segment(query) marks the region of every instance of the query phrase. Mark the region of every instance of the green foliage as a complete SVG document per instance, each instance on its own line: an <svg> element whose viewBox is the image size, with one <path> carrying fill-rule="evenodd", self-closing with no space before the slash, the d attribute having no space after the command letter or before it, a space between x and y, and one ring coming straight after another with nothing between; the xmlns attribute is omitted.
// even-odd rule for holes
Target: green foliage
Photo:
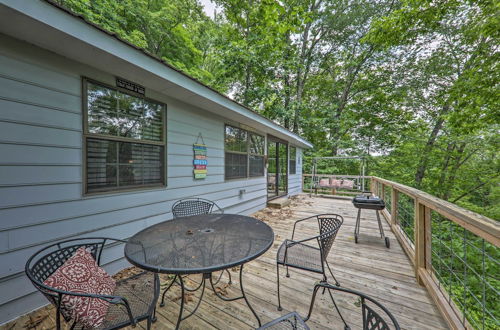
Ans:
<svg viewBox="0 0 500 330"><path fill-rule="evenodd" d="M164 60L168 63L303 136L314 144L315 148L305 152L304 172L311 172L311 156L362 155L367 159L367 173L379 176L418 188L493 219L500 219L500 160L498 156L500 119L500 53L500 6L498 1L444 0L380 0L214 0L220 11L213 19L206 17L198 0L58 0L57 2L123 39ZM454 298L468 306L467 317L476 325L484 317L487 326L495 326L481 311L472 295L481 298L481 281L470 275L470 292L466 292L448 270L438 274ZM463 264L446 254L452 247L460 256L461 240L444 227L432 229L446 245L436 251L448 266L464 271ZM356 160L318 161L318 173L359 175L360 162ZM405 232L412 237L413 226L411 217L401 214ZM485 298L487 307L497 312L498 298L490 293ZM471 253L468 261L474 269L479 269L481 257ZM401 200L401 205L411 213L412 201ZM498 275L498 266L487 265L488 271ZM499 250L489 246L489 254L496 257ZM471 238L472 245L478 248L481 243L477 238ZM498 289L497 280L490 282Z"/></svg>
<svg viewBox="0 0 500 330"><path fill-rule="evenodd" d="M203 37L214 32L215 24L203 12L200 4L195 0L125 0L121 1L109 0L58 0L58 3L75 12L82 15L89 21L117 35L121 38L133 44L166 61L171 65L206 83L211 83L214 79L212 73L204 68L204 49L211 47Z"/></svg>
<svg viewBox="0 0 500 330"><path fill-rule="evenodd" d="M367 173L413 186L496 220L500 219L500 139L498 134L500 127L500 6L498 1L444 0L379 0L215 0L220 12L212 19L206 16L198 0L57 0L64 6L129 42L153 54L179 69L285 126L314 143L315 148L305 152L304 172L311 172L311 156L363 155L367 160ZM360 162L346 161L319 161L318 173L358 175ZM472 305L466 317L477 322L484 316L460 285L444 272L442 277L455 297L464 296L464 303ZM460 243L458 238L449 236L448 230L435 229L447 241L445 249ZM471 277L471 291L478 295L480 285ZM409 217L404 231L411 236L413 229ZM489 307L496 301L489 295L486 299ZM476 268L479 256L469 260Z"/></svg>

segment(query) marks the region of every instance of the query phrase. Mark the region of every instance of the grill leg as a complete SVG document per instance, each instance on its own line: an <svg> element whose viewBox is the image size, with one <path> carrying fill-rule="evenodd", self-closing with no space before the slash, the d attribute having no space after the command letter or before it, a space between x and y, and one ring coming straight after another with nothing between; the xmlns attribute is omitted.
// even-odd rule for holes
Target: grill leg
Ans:
<svg viewBox="0 0 500 330"><path fill-rule="evenodd" d="M277 290L278 306L278 311L282 311L281 303L280 302L280 292L279 275L279 265L277 262L276 267L277 265Z"/></svg>
<svg viewBox="0 0 500 330"><path fill-rule="evenodd" d="M358 208L358 210L356 222L354 235L355 237L355 243L359 242L358 241L358 239L360 228L360 224L361 208Z"/></svg>
<svg viewBox="0 0 500 330"><path fill-rule="evenodd" d="M379 212L377 209L376 212L379 228L380 234L382 239L383 238L385 237L381 221L379 214Z"/></svg>

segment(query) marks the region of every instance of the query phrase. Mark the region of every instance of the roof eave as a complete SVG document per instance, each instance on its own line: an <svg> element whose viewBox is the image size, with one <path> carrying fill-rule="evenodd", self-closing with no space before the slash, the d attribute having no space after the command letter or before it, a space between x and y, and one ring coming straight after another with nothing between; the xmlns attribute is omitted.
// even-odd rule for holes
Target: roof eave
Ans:
<svg viewBox="0 0 500 330"><path fill-rule="evenodd" d="M286 140L295 145L302 148L313 148L312 144L298 135L291 132L268 119L187 75L148 53L74 14L50 2L42 1L30 1L0 0L0 32L10 35L51 51L108 72L120 72L120 70L137 79L146 86L216 114L253 127Z"/></svg>

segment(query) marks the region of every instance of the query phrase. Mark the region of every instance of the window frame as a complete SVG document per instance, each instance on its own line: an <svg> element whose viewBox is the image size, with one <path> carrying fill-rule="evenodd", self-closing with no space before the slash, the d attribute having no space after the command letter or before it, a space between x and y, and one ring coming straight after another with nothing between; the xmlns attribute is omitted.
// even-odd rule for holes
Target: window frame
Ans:
<svg viewBox="0 0 500 330"><path fill-rule="evenodd" d="M293 146L290 145L289 148L289 175L296 175L297 169L297 147ZM292 159L291 155L292 153L292 147L295 151L295 156L293 160ZM293 172L292 169L292 161L293 163Z"/></svg>
<svg viewBox="0 0 500 330"><path fill-rule="evenodd" d="M86 77L82 77L82 111L83 109L82 119L83 123L82 128L82 161L83 195L86 196L121 193L123 192L149 190L159 188L165 188L167 185L167 105L163 102L158 101L128 90ZM161 172L162 178L162 183L157 183L137 185L129 185L123 188L118 185L114 188L92 191L88 192L88 177L87 173L88 167L87 148L89 139L140 144L158 146L162 147L162 154L160 158L162 163L162 168ZM109 89L162 106L162 137L161 141L156 141L139 139L110 135L89 132L88 113L88 85L89 83Z"/></svg>
<svg viewBox="0 0 500 330"><path fill-rule="evenodd" d="M246 179L253 178L265 177L266 173L265 167L266 139L265 135L262 135L254 131L250 131L234 125L229 124L225 124L224 127L224 178L225 181ZM229 153L241 155L246 155L246 170L244 176L234 177L227 177L226 166L226 154ZM240 130L246 132L246 151L244 152L228 150L226 148L226 137L227 127L229 127ZM250 175L250 156L261 156L262 158L263 171L261 175ZM251 153L250 148L251 141L249 136L252 134L258 136L262 138L264 143L263 150L263 154L259 154Z"/></svg>
<svg viewBox="0 0 500 330"><path fill-rule="evenodd" d="M253 178L265 176L265 166L266 140L265 136L259 134L254 132L247 131L248 149L248 171L247 169L248 178ZM256 175L251 175L250 164L250 158L251 156L255 156L262 157L262 170L263 168L262 174ZM251 140L250 135L253 135L261 137L263 139L262 154L254 153L251 152Z"/></svg>

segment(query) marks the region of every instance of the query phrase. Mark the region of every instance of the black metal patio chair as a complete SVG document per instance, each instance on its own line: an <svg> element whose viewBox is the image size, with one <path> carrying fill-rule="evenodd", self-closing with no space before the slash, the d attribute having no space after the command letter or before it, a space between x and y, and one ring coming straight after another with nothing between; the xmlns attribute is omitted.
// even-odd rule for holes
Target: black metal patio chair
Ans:
<svg viewBox="0 0 500 330"><path fill-rule="evenodd" d="M198 215L216 213L223 213L223 210L214 202L206 199L198 198L191 198L177 201L173 204L172 209L173 217L176 218Z"/></svg>
<svg viewBox="0 0 500 330"><path fill-rule="evenodd" d="M277 329L281 330L292 329L310 329L305 323L310 319L313 309L317 293L319 289L328 290L332 302L344 325L345 330L351 329L350 324L357 328L361 327L364 330L387 330L392 329L399 330L400 328L397 321L387 308L374 299L360 292L332 285L324 282L320 282L315 285L308 314L305 318L301 318L296 312L289 313L279 318L269 322L260 327L259 329ZM355 321L353 316L349 314L349 323L343 316L333 296L332 291L337 291L351 296L355 299L343 303L349 305L349 309L352 309L351 305L361 309L361 321L357 317ZM354 324L356 321L362 324Z"/></svg>
<svg viewBox="0 0 500 330"><path fill-rule="evenodd" d="M317 273L324 275L322 281L326 283L327 279L325 268L325 263L330 274L335 281L336 285L340 285L336 279L328 263L327 258L332 246L338 231L343 223L343 217L337 214L321 214L298 220L294 224L291 240L286 239L281 245L278 250L277 257L277 282L278 304L278 310L282 310L280 299L279 266L286 266L287 272L287 277L290 277L288 269L290 267ZM297 224L312 219L316 219L319 227L319 235L300 240L294 240L294 237ZM317 247L305 243L317 241Z"/></svg>
<svg viewBox="0 0 500 330"><path fill-rule="evenodd" d="M155 308L159 293L159 279L157 274L149 272L142 272L119 280L112 295L89 294L66 291L47 286L44 282L50 276L70 258L74 255L77 250L82 247L88 250L99 266L101 266L101 257L107 243L125 243L125 241L111 238L81 238L62 241L48 246L38 251L28 259L25 268L26 274L33 284L56 308L56 328L61 330L61 314L66 321L71 323L71 329L84 329L83 325L71 318L70 313L61 313L63 297L68 296L75 296L99 299L110 303L104 320L98 329L118 329L130 325L135 326L139 321L147 320L147 328L150 329L152 323L155 319Z"/></svg>
<svg viewBox="0 0 500 330"><path fill-rule="evenodd" d="M172 207L172 212L174 219L191 216L197 215L210 214L214 213L223 214L223 210L214 202L206 199L200 198L189 198L176 201ZM203 277L195 288L184 285L184 290L191 292L195 292L201 287L204 282ZM165 304L165 300L166 294L168 290L168 285L162 295L160 306L163 307ZM225 271L221 271L217 279L214 283L216 286L220 281L224 272ZM229 283L232 283L231 275L229 270L225 270L229 278ZM182 278L190 278L187 275ZM190 281L194 281L191 277Z"/></svg>

